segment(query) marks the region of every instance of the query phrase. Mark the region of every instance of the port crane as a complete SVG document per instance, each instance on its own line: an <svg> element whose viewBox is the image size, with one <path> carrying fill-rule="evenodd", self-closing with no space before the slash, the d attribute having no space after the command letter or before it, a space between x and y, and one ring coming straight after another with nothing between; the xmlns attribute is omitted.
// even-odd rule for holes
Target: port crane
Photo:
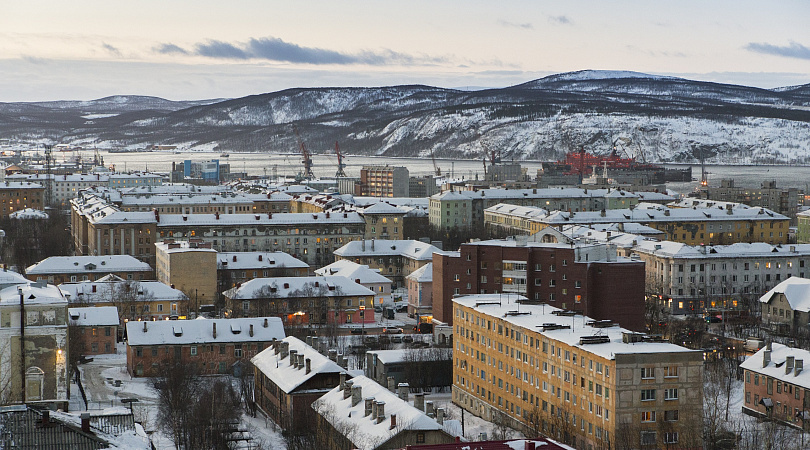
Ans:
<svg viewBox="0 0 810 450"><path fill-rule="evenodd" d="M303 171L299 173L297 178L302 179L310 180L315 178L312 168L313 164L311 154L306 147L305 143L301 138L297 128L294 124L293 129L295 133L299 146L299 150L302 157Z"/></svg>
<svg viewBox="0 0 810 450"><path fill-rule="evenodd" d="M438 166L436 162L434 151L431 147L431 157L434 169L434 173L436 177L441 177L441 170Z"/></svg>
<svg viewBox="0 0 810 450"><path fill-rule="evenodd" d="M337 156L337 171L335 177L338 178L343 177L347 177L344 169L346 165L343 161L344 155L341 153L338 142L336 140L335 147L335 152Z"/></svg>

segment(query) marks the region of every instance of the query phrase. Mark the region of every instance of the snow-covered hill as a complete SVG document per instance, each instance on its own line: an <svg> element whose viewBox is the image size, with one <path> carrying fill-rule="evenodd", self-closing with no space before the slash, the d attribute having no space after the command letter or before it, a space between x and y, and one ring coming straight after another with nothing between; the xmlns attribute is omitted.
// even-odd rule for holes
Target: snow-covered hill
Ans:
<svg viewBox="0 0 810 450"><path fill-rule="evenodd" d="M701 158L718 163L810 163L810 84L770 90L618 71L584 71L554 75L503 89L465 91L414 85L376 88L336 88L294 89L221 101L175 102L149 97L116 96L89 102L53 102L0 104L0 138L40 140L105 147L140 147L152 143L177 144L184 148L200 148L239 151L296 151L298 144L293 125L312 152L329 152L337 140L345 153L362 154L480 158L485 150L500 149L504 158L553 160L566 152L583 147L594 153L609 153L615 144L620 152L653 162L694 162Z"/></svg>

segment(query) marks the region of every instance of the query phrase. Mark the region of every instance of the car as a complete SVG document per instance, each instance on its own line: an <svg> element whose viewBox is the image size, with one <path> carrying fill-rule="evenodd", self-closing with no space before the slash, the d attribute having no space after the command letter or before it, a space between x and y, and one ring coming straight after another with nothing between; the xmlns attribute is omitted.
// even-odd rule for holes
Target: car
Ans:
<svg viewBox="0 0 810 450"><path fill-rule="evenodd" d="M377 313L381 313L383 312L383 308L380 306L376 306L375 305L374 310Z"/></svg>
<svg viewBox="0 0 810 450"><path fill-rule="evenodd" d="M410 343L414 342L414 340L412 336L407 335L403 337L403 342L406 343Z"/></svg>
<svg viewBox="0 0 810 450"><path fill-rule="evenodd" d="M391 337L391 342L394 343L402 343L403 341L403 340L402 336L396 335Z"/></svg>
<svg viewBox="0 0 810 450"><path fill-rule="evenodd" d="M404 333L404 329L397 327L387 327L389 328L384 328L383 332L386 334L400 334Z"/></svg>
<svg viewBox="0 0 810 450"><path fill-rule="evenodd" d="M351 334L368 334L368 332L360 328L352 328L351 330Z"/></svg>
<svg viewBox="0 0 810 450"><path fill-rule="evenodd" d="M722 322L722 318L718 316L707 316L704 320L708 323L718 323Z"/></svg>
<svg viewBox="0 0 810 450"><path fill-rule="evenodd" d="M407 305L398 305L395 307L395 311L399 313L406 312L407 312Z"/></svg>

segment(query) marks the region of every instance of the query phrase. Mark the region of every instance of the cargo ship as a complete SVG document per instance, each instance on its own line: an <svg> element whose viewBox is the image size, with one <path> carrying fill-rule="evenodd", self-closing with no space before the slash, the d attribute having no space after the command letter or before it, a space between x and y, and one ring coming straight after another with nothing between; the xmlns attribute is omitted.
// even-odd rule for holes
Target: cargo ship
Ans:
<svg viewBox="0 0 810 450"><path fill-rule="evenodd" d="M619 183L660 184L670 181L692 181L691 167L680 169L668 169L658 165L637 161L633 158L621 158L614 149L609 156L592 155L581 148L580 152L568 152L563 159L556 162L542 164L544 175L578 179L580 183L586 178L592 175L595 168L606 170L609 177Z"/></svg>

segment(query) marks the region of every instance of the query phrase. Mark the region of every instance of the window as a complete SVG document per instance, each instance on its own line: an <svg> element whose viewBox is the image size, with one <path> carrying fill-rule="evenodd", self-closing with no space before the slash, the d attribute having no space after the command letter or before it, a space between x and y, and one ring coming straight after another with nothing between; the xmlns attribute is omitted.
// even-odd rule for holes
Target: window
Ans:
<svg viewBox="0 0 810 450"><path fill-rule="evenodd" d="M674 422L679 420L679 411L677 410L667 410L669 411L665 411L665 413L664 420L670 422Z"/></svg>
<svg viewBox="0 0 810 450"><path fill-rule="evenodd" d="M665 432L664 435L664 443L669 444L674 444L678 443L678 432Z"/></svg>
<svg viewBox="0 0 810 450"><path fill-rule="evenodd" d="M235 344L234 351L234 356L238 358L241 357L242 357L242 344Z"/></svg>
<svg viewBox="0 0 810 450"><path fill-rule="evenodd" d="M416 438L416 442L419 443L425 443L425 433L423 432L418 432Z"/></svg>
<svg viewBox="0 0 810 450"><path fill-rule="evenodd" d="M642 411L641 416L641 422L655 422L655 411Z"/></svg>
<svg viewBox="0 0 810 450"><path fill-rule="evenodd" d="M197 354L197 347L195 346L191 346L190 351L190 355L192 356L196 356Z"/></svg>
<svg viewBox="0 0 810 450"><path fill-rule="evenodd" d="M668 366L664 368L664 376L667 377L678 377L679 375L679 367L677 366Z"/></svg>
<svg viewBox="0 0 810 450"><path fill-rule="evenodd" d="M645 390L641 390L641 401L654 401L656 397L656 391L653 389L643 389Z"/></svg>
<svg viewBox="0 0 810 450"><path fill-rule="evenodd" d="M678 398L678 389L676 388L669 388L671 389L666 389L664 390L665 396L665 400L677 400Z"/></svg>
<svg viewBox="0 0 810 450"><path fill-rule="evenodd" d="M655 378L654 371L654 367L645 367L640 369L641 371L641 378L644 379L653 379Z"/></svg>

